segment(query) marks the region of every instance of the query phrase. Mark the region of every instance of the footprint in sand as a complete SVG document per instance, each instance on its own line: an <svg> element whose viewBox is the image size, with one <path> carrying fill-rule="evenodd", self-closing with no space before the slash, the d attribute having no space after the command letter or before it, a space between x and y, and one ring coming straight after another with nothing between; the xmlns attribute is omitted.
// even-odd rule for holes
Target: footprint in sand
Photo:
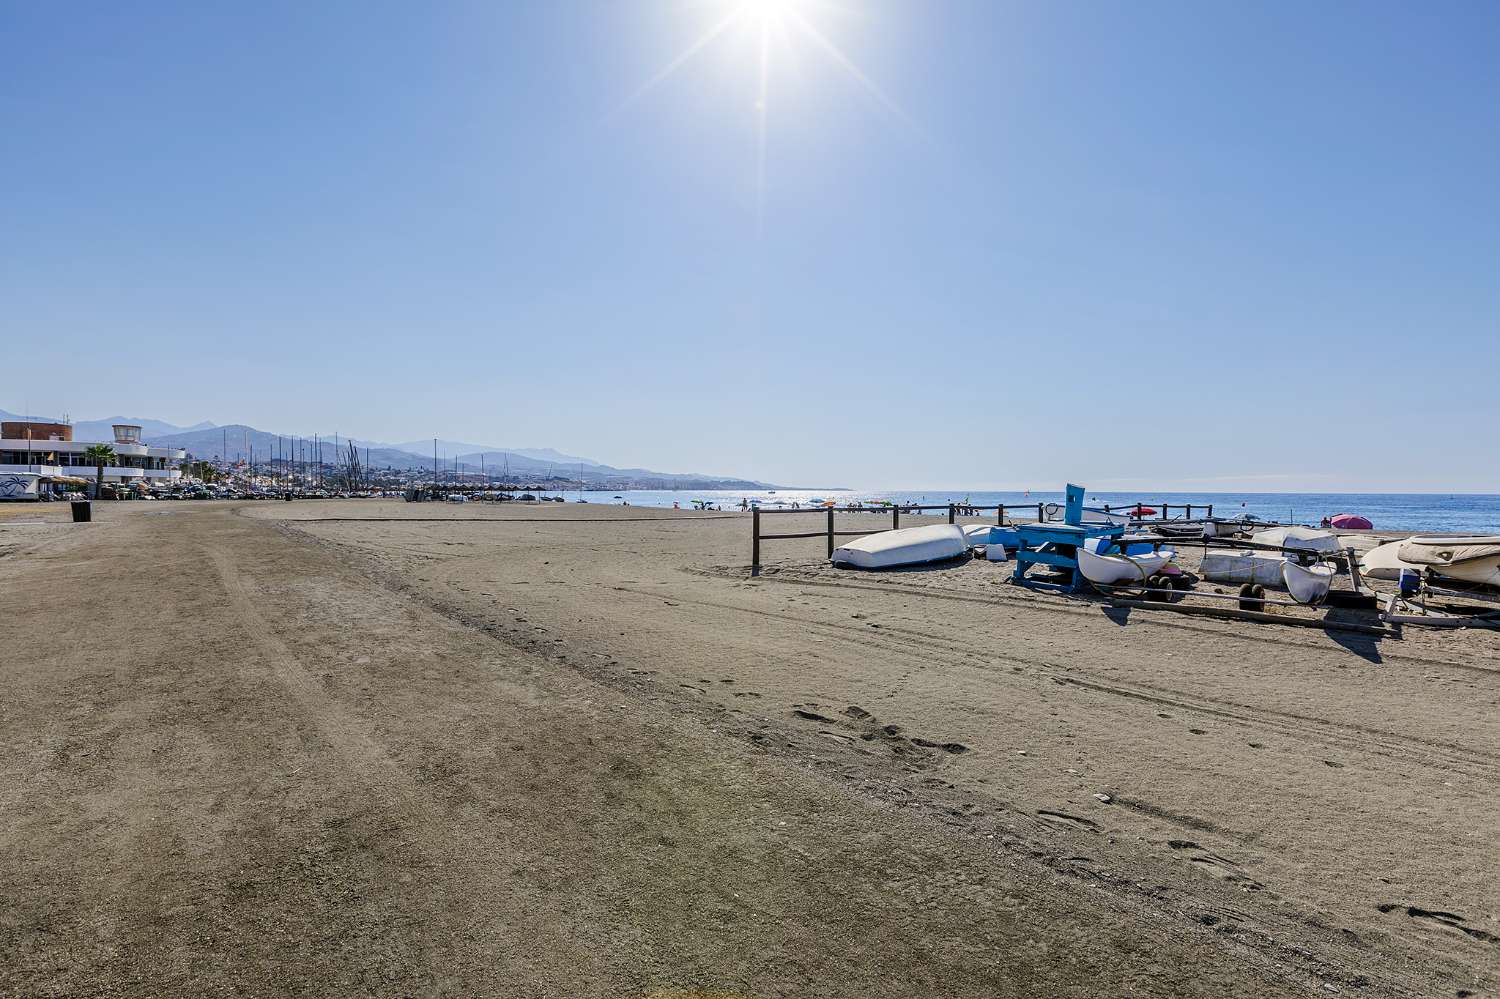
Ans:
<svg viewBox="0 0 1500 999"><path fill-rule="evenodd" d="M1167 845L1174 850L1188 852L1188 862L1197 870L1212 877L1235 884L1248 893L1264 890L1264 885L1252 879L1231 860L1211 853L1195 842L1186 840L1170 840Z"/></svg>
<svg viewBox="0 0 1500 999"><path fill-rule="evenodd" d="M1045 810L1038 810L1036 814L1043 820L1052 824L1067 827L1075 828L1097 833L1100 829L1098 824L1089 819L1055 811Z"/></svg>
<svg viewBox="0 0 1500 999"><path fill-rule="evenodd" d="M1377 906L1378 911L1385 914L1400 912L1413 919L1434 923L1442 927L1462 934L1485 943L1500 944L1500 935L1475 927L1466 925L1466 918L1457 914L1441 910L1429 910L1419 907L1394 903L1386 903Z"/></svg>

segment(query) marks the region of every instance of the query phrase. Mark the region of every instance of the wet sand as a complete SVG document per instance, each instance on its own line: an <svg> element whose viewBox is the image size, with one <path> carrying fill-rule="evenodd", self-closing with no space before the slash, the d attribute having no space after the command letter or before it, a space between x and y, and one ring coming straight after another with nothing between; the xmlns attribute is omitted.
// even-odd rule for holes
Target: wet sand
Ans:
<svg viewBox="0 0 1500 999"><path fill-rule="evenodd" d="M1009 567L976 562L881 576L826 568L818 541L776 543L758 580L748 577L748 517L573 504L531 507L355 502L98 504L93 525L60 524L66 509L0 519L0 593L20 628L7 648L0 825L0 994L744 995L1492 995L1500 984L1500 635L1478 631L1383 640L1355 633L1127 612L1008 586Z"/></svg>

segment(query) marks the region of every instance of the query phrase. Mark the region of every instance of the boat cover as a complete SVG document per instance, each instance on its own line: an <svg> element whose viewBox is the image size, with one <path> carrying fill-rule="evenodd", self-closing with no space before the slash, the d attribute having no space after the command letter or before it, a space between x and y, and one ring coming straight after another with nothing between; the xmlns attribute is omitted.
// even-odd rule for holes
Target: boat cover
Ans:
<svg viewBox="0 0 1500 999"><path fill-rule="evenodd" d="M1475 536L1446 538L1430 537L1414 537L1400 543L1397 553L1401 560L1417 565L1450 566L1470 561L1500 556L1500 536Z"/></svg>
<svg viewBox="0 0 1500 999"><path fill-rule="evenodd" d="M1252 540L1257 543L1277 546L1286 549L1330 553L1342 551L1342 546L1336 536L1328 531L1298 526L1285 526L1271 528L1253 533Z"/></svg>
<svg viewBox="0 0 1500 999"><path fill-rule="evenodd" d="M942 524L885 531L859 538L835 549L831 559L834 564L870 569L890 568L945 560L967 555L971 543L958 525Z"/></svg>

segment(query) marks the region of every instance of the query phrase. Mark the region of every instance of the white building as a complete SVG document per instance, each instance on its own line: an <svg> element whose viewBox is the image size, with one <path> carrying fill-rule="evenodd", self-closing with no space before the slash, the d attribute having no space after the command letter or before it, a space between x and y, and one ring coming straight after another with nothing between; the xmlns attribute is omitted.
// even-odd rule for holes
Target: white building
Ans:
<svg viewBox="0 0 1500 999"><path fill-rule="evenodd" d="M44 483L49 476L69 476L96 479L96 467L84 457L86 450L97 443L106 443L116 456L103 470L105 482L115 484L167 485L181 478L180 464L187 457L184 449L151 447L141 442L141 427L131 425L115 425L113 442L83 442L72 440L72 425L18 421L0 422L0 474L40 474Z"/></svg>

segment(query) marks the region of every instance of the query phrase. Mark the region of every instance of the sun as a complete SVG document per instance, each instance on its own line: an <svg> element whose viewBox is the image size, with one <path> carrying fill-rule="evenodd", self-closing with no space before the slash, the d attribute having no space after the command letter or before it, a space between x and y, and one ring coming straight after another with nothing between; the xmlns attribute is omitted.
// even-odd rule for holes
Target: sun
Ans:
<svg viewBox="0 0 1500 999"><path fill-rule="evenodd" d="M798 0L740 0L738 5L743 15L765 22L778 22L795 12L795 8L806 5Z"/></svg>
<svg viewBox="0 0 1500 999"><path fill-rule="evenodd" d="M662 83L695 57L733 31L752 34L758 45L758 61L754 78L747 81L757 134L756 192L757 231L763 226L765 208L767 140L772 99L771 71L773 47L790 47L800 42L821 52L822 56L852 78L872 98L903 125L912 124L904 111L818 26L816 14L831 11L849 13L849 7L826 0L720 0L725 15L625 99L623 106L628 106Z"/></svg>

